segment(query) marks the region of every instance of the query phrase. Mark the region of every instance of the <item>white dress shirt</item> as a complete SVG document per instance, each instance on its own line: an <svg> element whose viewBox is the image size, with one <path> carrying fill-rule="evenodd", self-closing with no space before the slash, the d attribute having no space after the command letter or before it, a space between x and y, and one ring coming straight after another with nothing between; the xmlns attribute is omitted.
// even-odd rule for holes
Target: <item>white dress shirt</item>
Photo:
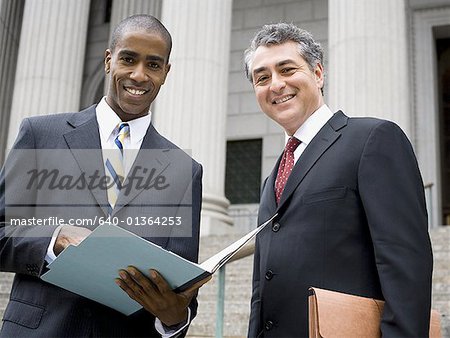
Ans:
<svg viewBox="0 0 450 338"><path fill-rule="evenodd" d="M294 134L293 136L300 140L301 142L294 152L294 158L295 164L301 155L312 140L333 115L333 114L327 105L324 104L311 115L300 127ZM286 133L286 135L285 145L290 137Z"/></svg>

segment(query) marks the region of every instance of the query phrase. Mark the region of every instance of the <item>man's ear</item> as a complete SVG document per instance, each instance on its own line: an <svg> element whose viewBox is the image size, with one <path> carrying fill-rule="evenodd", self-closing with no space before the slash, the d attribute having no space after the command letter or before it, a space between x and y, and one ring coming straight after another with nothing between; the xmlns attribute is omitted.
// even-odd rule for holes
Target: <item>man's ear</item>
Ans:
<svg viewBox="0 0 450 338"><path fill-rule="evenodd" d="M110 50L111 49L106 49L105 51L104 64L105 68L105 72L107 75L110 71L110 66L112 54Z"/></svg>
<svg viewBox="0 0 450 338"><path fill-rule="evenodd" d="M319 88L322 88L324 84L324 75L323 68L322 64L318 63L317 64L314 70L315 78L317 84Z"/></svg>
<svg viewBox="0 0 450 338"><path fill-rule="evenodd" d="M167 76L171 68L171 64L169 62L165 67L165 73L164 78L162 84L164 84Z"/></svg>

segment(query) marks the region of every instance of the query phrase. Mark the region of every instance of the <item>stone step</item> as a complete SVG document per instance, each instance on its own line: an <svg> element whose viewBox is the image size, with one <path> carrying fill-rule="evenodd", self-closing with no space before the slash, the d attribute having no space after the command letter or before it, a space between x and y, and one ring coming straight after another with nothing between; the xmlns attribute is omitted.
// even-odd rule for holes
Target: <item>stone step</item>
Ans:
<svg viewBox="0 0 450 338"><path fill-rule="evenodd" d="M225 300L223 328L224 337L245 337L247 332L249 313L250 312L249 303L251 296L251 288L253 265L253 257L247 257L226 265L225 292ZM188 333L188 337L215 337L215 331L218 273L213 276L213 280L201 289L198 297L199 303L199 308L198 315L192 323ZM201 259L214 254L236 240L239 236L209 236L211 237L201 239L200 255Z"/></svg>
<svg viewBox="0 0 450 338"><path fill-rule="evenodd" d="M251 288L253 265L253 257L247 257L231 263L226 266L225 298L225 313L223 325L224 329L224 337L231 338L246 337L250 307ZM433 244L434 260L433 287L433 308L437 309L442 315L441 321L443 337L450 338L450 226L431 229L430 236ZM191 325L188 334L189 338L215 337L216 308L218 280L218 273L216 273L211 281L200 290L198 299L199 303L198 314ZM212 236L202 238L200 248L200 263L227 246L240 236L234 235ZM13 275L9 273L0 273L0 315L2 316L9 297L9 293Z"/></svg>
<svg viewBox="0 0 450 338"><path fill-rule="evenodd" d="M433 287L433 298L432 307L441 313L441 320L442 336L449 338L450 336L450 227L446 227L434 228L430 231L430 235L432 243L434 256Z"/></svg>

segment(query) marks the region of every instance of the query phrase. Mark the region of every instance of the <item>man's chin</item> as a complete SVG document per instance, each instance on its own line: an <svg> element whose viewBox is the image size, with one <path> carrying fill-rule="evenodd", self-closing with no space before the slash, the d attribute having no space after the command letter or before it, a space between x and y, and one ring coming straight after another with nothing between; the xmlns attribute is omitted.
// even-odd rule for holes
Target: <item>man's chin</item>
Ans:
<svg viewBox="0 0 450 338"><path fill-rule="evenodd" d="M151 105L132 103L126 103L121 106L121 107L127 116L136 118L142 116L147 115Z"/></svg>

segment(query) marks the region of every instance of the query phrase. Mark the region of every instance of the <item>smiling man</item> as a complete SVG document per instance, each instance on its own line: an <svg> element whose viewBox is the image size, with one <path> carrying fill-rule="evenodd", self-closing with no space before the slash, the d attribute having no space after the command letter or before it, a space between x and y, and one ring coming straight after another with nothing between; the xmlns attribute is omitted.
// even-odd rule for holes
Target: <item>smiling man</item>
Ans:
<svg viewBox="0 0 450 338"><path fill-rule="evenodd" d="M308 337L308 287L316 287L386 300L380 329L383 337L428 337L431 295L432 254L428 233L423 184L411 144L398 126L391 122L373 118L349 118L341 111L334 113L324 104L323 95L324 76L322 48L309 33L291 24L280 23L265 26L256 34L245 54L246 73L253 86L261 110L284 129L286 136L286 147L263 186L257 223L262 223L277 212L272 228L259 234L256 241L249 337Z"/></svg>
<svg viewBox="0 0 450 338"><path fill-rule="evenodd" d="M191 261L197 261L198 255L202 167L176 146L157 132L151 123L150 108L166 78L170 68L169 57L172 44L170 33L156 18L146 15L136 15L123 20L114 30L110 47L105 53L105 71L109 78L108 94L98 104L80 112L28 118L24 120L12 152L19 155L9 159L0 177L0 269L16 273L9 303L4 315L0 337L161 337L184 336L197 310L196 293L201 284L181 293L174 293L165 281L156 271L147 271L149 278L131 266L124 266L111 281L144 307L129 317L100 304L44 282L39 278L46 270L47 266L69 245L78 245L98 224L98 219L111 220L120 225L133 223L129 230L138 231L141 236ZM99 178L98 171L112 183L104 190L100 184L85 184L86 189L53 190L49 193L32 185L30 189L19 189L26 176L23 165L29 155L38 172L57 166L64 178L77 177ZM154 172L146 167L162 161L167 161L164 174L168 182L160 189L144 189L128 191L125 187L127 172L136 173L138 168ZM12 215L22 219L35 219L49 216L67 220L89 221L86 226L75 226L70 223L41 227L8 227ZM152 220L160 217L176 219L178 224L158 229L157 223L134 224L139 219ZM51 164L40 157L41 149L52 149ZM117 248L117 255L128 248ZM22 208L9 207L22 203ZM161 156L154 159L152 151ZM19 152L30 149L34 152ZM186 166L177 167L178 162Z"/></svg>

